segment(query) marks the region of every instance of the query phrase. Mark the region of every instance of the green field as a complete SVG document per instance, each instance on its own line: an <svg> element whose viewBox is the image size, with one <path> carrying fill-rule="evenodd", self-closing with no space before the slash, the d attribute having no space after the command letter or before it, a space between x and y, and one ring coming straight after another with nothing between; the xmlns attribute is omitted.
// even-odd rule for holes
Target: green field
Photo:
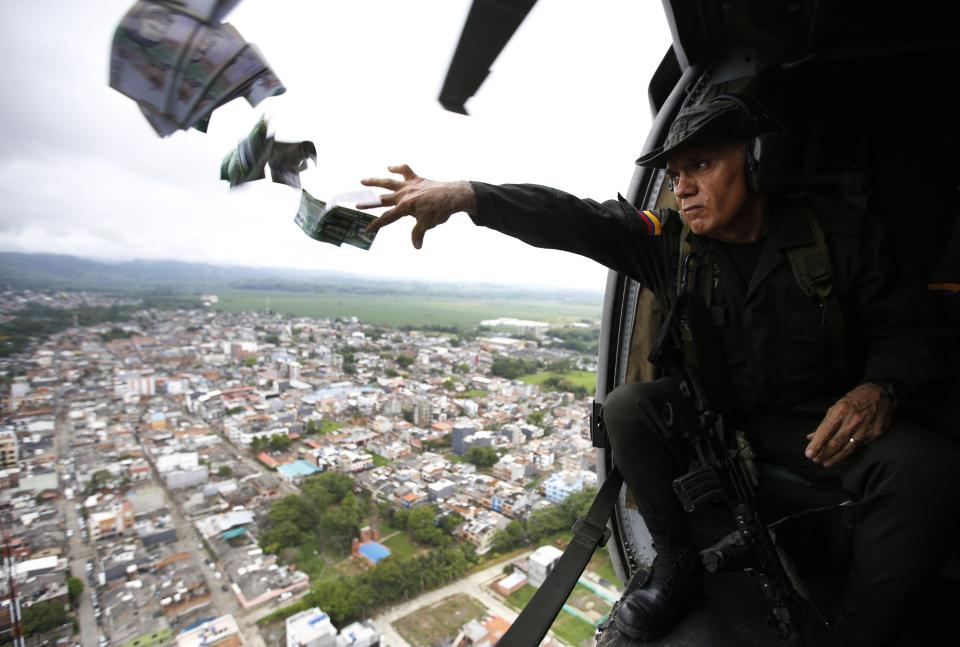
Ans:
<svg viewBox="0 0 960 647"><path fill-rule="evenodd" d="M404 559L417 553L421 550L405 533L400 532L382 541L383 545L390 549L392 558Z"/></svg>
<svg viewBox="0 0 960 647"><path fill-rule="evenodd" d="M576 303L542 300L509 299L377 294L358 294L337 291L295 292L256 290L219 290L215 309L232 312L269 310L284 314L322 318L355 316L365 323L392 326L411 325L459 326L467 329L477 327L481 320L500 317L510 317L560 323L600 319L601 303Z"/></svg>
<svg viewBox="0 0 960 647"><path fill-rule="evenodd" d="M622 586L622 584L617 576L612 564L608 551L604 549L600 549L595 552L586 569L592 571L609 582L614 586Z"/></svg>
<svg viewBox="0 0 960 647"><path fill-rule="evenodd" d="M592 392L596 386L596 373L588 371L568 371L563 373L545 372L541 372L524 376L518 379L528 384L542 385L549 377L555 377L567 380L576 385L581 385Z"/></svg>
<svg viewBox="0 0 960 647"><path fill-rule="evenodd" d="M589 623L565 611L560 611L551 628L556 635L569 644L577 647L590 641L595 632L595 627ZM511 606L519 611L524 608L536 592L536 588L531 585L527 584L510 595L505 601Z"/></svg>

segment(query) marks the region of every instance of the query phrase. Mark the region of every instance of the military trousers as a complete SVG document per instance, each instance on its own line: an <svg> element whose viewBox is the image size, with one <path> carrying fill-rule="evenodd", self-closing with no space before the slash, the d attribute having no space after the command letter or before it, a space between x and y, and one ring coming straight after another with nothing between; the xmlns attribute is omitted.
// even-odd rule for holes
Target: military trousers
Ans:
<svg viewBox="0 0 960 647"><path fill-rule="evenodd" d="M817 414L780 414L749 417L742 422L761 461L777 464L814 483L842 488L855 495L852 573L878 597L894 605L908 602L924 583L936 574L960 539L960 451L950 439L905 419L897 419L883 436L829 469L804 457L808 434L815 430L823 417ZM604 402L602 416L612 454L656 543L686 532L686 516L672 487L672 480L688 471L692 453L678 432L682 425L696 424L695 413L680 393L676 380L664 378L648 383L629 383L616 388Z"/></svg>

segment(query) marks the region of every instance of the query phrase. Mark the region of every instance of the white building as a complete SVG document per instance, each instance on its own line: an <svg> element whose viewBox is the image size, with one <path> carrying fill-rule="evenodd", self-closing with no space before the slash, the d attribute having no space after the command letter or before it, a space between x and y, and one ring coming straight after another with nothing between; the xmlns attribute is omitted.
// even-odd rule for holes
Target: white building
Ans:
<svg viewBox="0 0 960 647"><path fill-rule="evenodd" d="M337 647L336 629L330 620L329 616L316 607L314 607L291 616L286 619L286 647Z"/></svg>
<svg viewBox="0 0 960 647"><path fill-rule="evenodd" d="M528 559L528 570L527 574L529 583L533 586L539 587L550 573L556 563L563 554L558 548L550 545L546 545L541 547L534 551Z"/></svg>
<svg viewBox="0 0 960 647"><path fill-rule="evenodd" d="M207 466L205 465L189 469L179 469L168 471L163 475L169 489L173 490L196 486L206 483L209 479L209 471Z"/></svg>
<svg viewBox="0 0 960 647"><path fill-rule="evenodd" d="M180 452L157 456L155 461L158 472L164 473L176 470L188 470L197 468L199 465L199 456L197 452Z"/></svg>
<svg viewBox="0 0 960 647"><path fill-rule="evenodd" d="M243 447L249 447L255 438L261 438L268 440L276 435L289 436L289 428L285 427L279 427L268 430L260 431L253 431L231 426L228 429L228 438L236 445Z"/></svg>
<svg viewBox="0 0 960 647"><path fill-rule="evenodd" d="M375 647L380 644L380 635L372 625L368 621L364 623L355 622L343 628L337 638L337 647Z"/></svg>
<svg viewBox="0 0 960 647"><path fill-rule="evenodd" d="M564 501L568 496L574 492L581 491L585 485L592 485L596 484L596 474L585 470L565 470L557 472L550 476L544 484L544 490L546 498L552 502L557 503Z"/></svg>
<svg viewBox="0 0 960 647"><path fill-rule="evenodd" d="M206 622L188 631L180 633L176 638L176 647L214 647L221 644L246 644L243 638L238 625L232 615L228 614Z"/></svg>
<svg viewBox="0 0 960 647"><path fill-rule="evenodd" d="M127 371L122 376L117 390L119 394L131 394L141 396L152 396L156 394L156 377L151 369L142 371Z"/></svg>

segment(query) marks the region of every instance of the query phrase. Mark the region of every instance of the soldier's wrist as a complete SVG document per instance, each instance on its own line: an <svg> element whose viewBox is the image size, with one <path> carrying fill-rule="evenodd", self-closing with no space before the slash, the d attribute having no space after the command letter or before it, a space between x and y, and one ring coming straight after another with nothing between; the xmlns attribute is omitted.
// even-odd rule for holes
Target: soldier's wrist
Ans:
<svg viewBox="0 0 960 647"><path fill-rule="evenodd" d="M897 380L890 378L871 378L863 383L878 386L881 390L882 396L896 409L902 404L902 398L903 388Z"/></svg>

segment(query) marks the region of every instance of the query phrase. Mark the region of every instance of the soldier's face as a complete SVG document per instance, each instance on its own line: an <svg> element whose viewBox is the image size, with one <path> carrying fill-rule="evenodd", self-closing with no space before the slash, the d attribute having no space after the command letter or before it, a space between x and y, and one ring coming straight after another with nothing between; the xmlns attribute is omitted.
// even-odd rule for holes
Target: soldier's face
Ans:
<svg viewBox="0 0 960 647"><path fill-rule="evenodd" d="M695 234L708 236L724 240L736 238L732 233L739 229L740 216L746 212L752 197L746 184L745 149L742 143L732 143L688 148L677 153L669 159L666 169L683 217Z"/></svg>

